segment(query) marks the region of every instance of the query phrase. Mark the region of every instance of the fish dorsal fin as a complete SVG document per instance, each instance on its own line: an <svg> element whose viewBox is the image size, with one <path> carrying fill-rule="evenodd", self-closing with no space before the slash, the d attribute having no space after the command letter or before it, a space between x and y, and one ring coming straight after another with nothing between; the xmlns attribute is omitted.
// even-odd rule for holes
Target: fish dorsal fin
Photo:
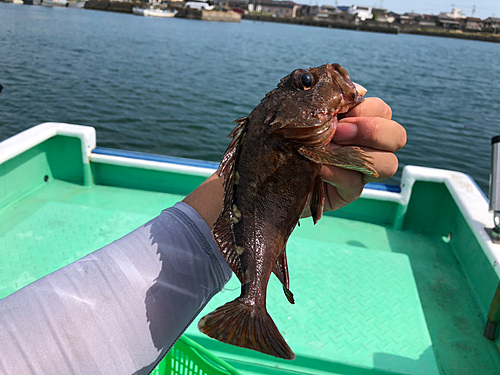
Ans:
<svg viewBox="0 0 500 375"><path fill-rule="evenodd" d="M243 271L240 258L241 250L239 253L235 242L233 226L238 219L235 215L233 210L234 198L234 186L238 179L238 175L236 169L236 163L239 152L239 148L242 142L248 121L248 117L242 117L234 122L238 124L231 133L232 140L225 153L219 168L219 175L224 177L224 194L222 211L213 228L213 235L221 253L232 270L235 273L239 280L243 282Z"/></svg>

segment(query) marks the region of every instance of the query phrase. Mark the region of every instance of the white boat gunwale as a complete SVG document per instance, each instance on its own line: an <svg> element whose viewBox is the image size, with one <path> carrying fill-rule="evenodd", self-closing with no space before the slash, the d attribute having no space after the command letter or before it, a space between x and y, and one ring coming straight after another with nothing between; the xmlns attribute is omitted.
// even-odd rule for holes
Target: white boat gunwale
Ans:
<svg viewBox="0 0 500 375"><path fill-rule="evenodd" d="M84 164L97 163L193 175L207 177L214 173L218 163L202 162L206 165L201 165L199 160L158 156L155 160L141 158L141 153L124 151L120 150L118 155L114 155L112 149L108 149L105 154L96 149L96 132L94 127L53 122L48 122L37 125L1 142L0 143L0 164L14 158L41 143L55 136L64 136L80 138L81 142L82 160ZM371 189L369 184L360 197L367 199L386 201L397 203L404 210L408 207L413 186L417 182L428 182L441 183L446 186L459 209L484 252L490 264L500 279L500 245L492 242L485 229L493 226L493 216L489 209L488 199L469 175L460 172L417 166L405 166L401 179L401 192ZM182 160L181 164L176 159Z"/></svg>

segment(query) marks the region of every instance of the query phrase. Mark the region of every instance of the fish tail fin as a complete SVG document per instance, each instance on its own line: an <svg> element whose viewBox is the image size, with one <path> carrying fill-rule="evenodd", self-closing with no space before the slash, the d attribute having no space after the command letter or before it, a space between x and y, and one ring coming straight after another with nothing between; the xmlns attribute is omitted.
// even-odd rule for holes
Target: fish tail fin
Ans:
<svg viewBox="0 0 500 375"><path fill-rule="evenodd" d="M198 327L201 332L215 339L229 344L254 350L281 358L290 360L295 359L295 355L288 345L265 308L261 308L243 303L239 298L218 308L211 313L203 317L198 323Z"/></svg>

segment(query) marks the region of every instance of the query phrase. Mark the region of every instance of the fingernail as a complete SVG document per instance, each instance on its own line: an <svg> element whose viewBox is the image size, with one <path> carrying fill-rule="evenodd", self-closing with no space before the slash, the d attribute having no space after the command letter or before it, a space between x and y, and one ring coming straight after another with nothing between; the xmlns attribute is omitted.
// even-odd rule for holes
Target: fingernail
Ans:
<svg viewBox="0 0 500 375"><path fill-rule="evenodd" d="M357 128L357 124L353 123L345 122L340 122L342 123L338 123L336 132L333 138L333 141L337 143L353 141L356 136L358 127Z"/></svg>

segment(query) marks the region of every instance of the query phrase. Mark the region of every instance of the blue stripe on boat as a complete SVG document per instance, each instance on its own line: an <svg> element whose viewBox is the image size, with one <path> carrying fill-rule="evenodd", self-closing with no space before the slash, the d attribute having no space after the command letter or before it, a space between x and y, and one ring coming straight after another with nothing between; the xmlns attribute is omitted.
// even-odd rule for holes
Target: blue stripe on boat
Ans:
<svg viewBox="0 0 500 375"><path fill-rule="evenodd" d="M204 168L217 169L220 163L199 160L153 154L132 151L122 150L101 147L97 147L92 150L92 153L97 154L121 157L143 160L167 163Z"/></svg>
<svg viewBox="0 0 500 375"><path fill-rule="evenodd" d="M169 156L132 151L122 150L101 147L97 147L92 150L92 153L97 154L121 157L143 160L170 163L181 165L205 168L216 169L218 168L219 164L215 162ZM389 185L381 183L368 183L365 187L374 190L387 191L397 193L401 193L401 188L396 185Z"/></svg>
<svg viewBox="0 0 500 375"><path fill-rule="evenodd" d="M401 187L397 185L391 185L380 183L367 183L366 188L374 190L385 191L396 193L400 193L401 191Z"/></svg>

